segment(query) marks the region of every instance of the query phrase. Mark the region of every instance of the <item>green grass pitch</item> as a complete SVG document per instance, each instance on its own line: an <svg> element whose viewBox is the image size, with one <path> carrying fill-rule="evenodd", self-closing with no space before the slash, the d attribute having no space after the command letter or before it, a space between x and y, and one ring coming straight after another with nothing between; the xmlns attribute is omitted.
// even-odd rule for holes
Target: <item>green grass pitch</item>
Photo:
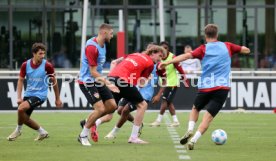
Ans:
<svg viewBox="0 0 276 161"><path fill-rule="evenodd" d="M117 113L111 122L102 125L98 128L100 136L98 143L92 143L92 147L83 147L77 141L77 137L81 130L79 124L79 120L87 116L88 112L78 113L63 113L59 112L49 113L38 113L35 110L32 117L38 122L49 132L50 138L40 142L32 141L37 136L37 132L32 130L24 125L22 134L16 141L10 142L5 139L14 129L16 125L17 113L0 113L0 161L95 161L174 161L181 160L175 146L180 144L174 143L167 128L164 119L162 126L155 128L149 127L148 124L156 119L157 113L146 113L144 120L145 124L141 138L151 143L147 145L140 145L128 144L127 141L130 135L132 126L131 123L127 123L120 131L114 141L105 140L104 136L113 128L115 123L119 119ZM198 161L240 161L244 160L251 161L276 161L276 114L238 113L219 113L208 130L199 140L195 146L195 150L186 152L185 155L190 156L189 160ZM228 135L228 139L225 145L215 145L211 140L211 132L219 128L224 129ZM183 135L187 127L188 113L180 112L177 114L181 123L180 127L177 127L176 130L179 136Z"/></svg>

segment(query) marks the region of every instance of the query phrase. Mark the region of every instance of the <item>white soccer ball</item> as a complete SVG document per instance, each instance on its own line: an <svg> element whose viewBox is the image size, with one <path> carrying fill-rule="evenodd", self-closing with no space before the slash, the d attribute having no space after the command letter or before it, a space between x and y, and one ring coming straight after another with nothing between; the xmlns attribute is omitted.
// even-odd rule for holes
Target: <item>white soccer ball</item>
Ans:
<svg viewBox="0 0 276 161"><path fill-rule="evenodd" d="M216 129L218 130L214 130L212 133L212 140L215 144L220 145L226 144L225 143L227 139L227 134L224 130L220 129Z"/></svg>

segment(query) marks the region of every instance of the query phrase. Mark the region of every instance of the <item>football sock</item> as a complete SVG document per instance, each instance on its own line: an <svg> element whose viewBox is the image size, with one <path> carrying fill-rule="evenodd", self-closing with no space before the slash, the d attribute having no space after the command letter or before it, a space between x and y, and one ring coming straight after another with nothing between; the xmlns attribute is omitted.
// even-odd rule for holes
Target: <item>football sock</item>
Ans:
<svg viewBox="0 0 276 161"><path fill-rule="evenodd" d="M171 117L173 118L173 122L179 122L177 117L178 116L174 115Z"/></svg>
<svg viewBox="0 0 276 161"><path fill-rule="evenodd" d="M113 135L114 134L118 134L116 133L119 132L120 128L119 129L116 125L112 130Z"/></svg>
<svg viewBox="0 0 276 161"><path fill-rule="evenodd" d="M138 137L138 134L140 126L133 125L131 136L131 137L136 138Z"/></svg>
<svg viewBox="0 0 276 161"><path fill-rule="evenodd" d="M195 135L192 137L190 141L196 143L199 138L200 138L202 134L198 131L196 131Z"/></svg>
<svg viewBox="0 0 276 161"><path fill-rule="evenodd" d="M84 126L82 131L80 135L81 137L85 137L89 135L88 134L90 130Z"/></svg>
<svg viewBox="0 0 276 161"><path fill-rule="evenodd" d="M102 120L101 119L97 119L95 123L96 125L97 128L102 122Z"/></svg>
<svg viewBox="0 0 276 161"><path fill-rule="evenodd" d="M41 127L40 126L38 130L36 130L40 133L38 134L43 134L47 133L46 130L45 130Z"/></svg>
<svg viewBox="0 0 276 161"><path fill-rule="evenodd" d="M162 120L163 115L159 114L158 115L158 116L156 120L156 121L161 122Z"/></svg>
<svg viewBox="0 0 276 161"><path fill-rule="evenodd" d="M16 130L20 132L21 132L23 125L17 125Z"/></svg>
<svg viewBox="0 0 276 161"><path fill-rule="evenodd" d="M188 131L193 131L194 130L195 122L196 121L189 121L188 124Z"/></svg>

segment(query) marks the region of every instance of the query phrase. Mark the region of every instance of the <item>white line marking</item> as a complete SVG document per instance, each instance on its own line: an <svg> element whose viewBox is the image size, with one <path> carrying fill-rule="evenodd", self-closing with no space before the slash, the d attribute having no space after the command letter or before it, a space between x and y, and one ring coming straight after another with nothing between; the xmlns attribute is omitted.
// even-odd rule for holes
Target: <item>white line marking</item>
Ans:
<svg viewBox="0 0 276 161"><path fill-rule="evenodd" d="M179 135L176 131L174 127L167 127L167 129L174 144L175 144L174 146L176 150L176 151L179 155L179 160L188 160L192 158L188 155L182 155L187 153L187 151L183 149L186 149L185 146L181 145L179 145L179 141L180 139ZM167 114L164 115L166 120L165 121L168 126L171 122Z"/></svg>
<svg viewBox="0 0 276 161"><path fill-rule="evenodd" d="M178 153L187 153L187 151L185 150L177 150Z"/></svg>
<svg viewBox="0 0 276 161"><path fill-rule="evenodd" d="M179 158L181 160L187 160L191 159L191 157L187 155L180 155Z"/></svg>

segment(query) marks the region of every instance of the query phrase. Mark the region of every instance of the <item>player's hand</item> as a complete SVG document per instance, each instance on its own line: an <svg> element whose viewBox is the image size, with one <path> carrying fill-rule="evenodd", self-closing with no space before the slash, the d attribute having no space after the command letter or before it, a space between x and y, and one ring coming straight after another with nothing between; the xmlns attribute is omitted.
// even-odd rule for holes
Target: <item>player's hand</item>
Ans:
<svg viewBox="0 0 276 161"><path fill-rule="evenodd" d="M161 70L165 68L168 64L168 62L161 62L158 66L158 70Z"/></svg>
<svg viewBox="0 0 276 161"><path fill-rule="evenodd" d="M62 108L63 106L63 104L61 100L59 99L58 98L55 102L57 108Z"/></svg>
<svg viewBox="0 0 276 161"><path fill-rule="evenodd" d="M20 105L23 101L23 99L22 98L18 98L17 100L17 104Z"/></svg>
<svg viewBox="0 0 276 161"><path fill-rule="evenodd" d="M116 93L120 93L120 91L118 87L111 83L112 84L108 84L107 86L112 92Z"/></svg>
<svg viewBox="0 0 276 161"><path fill-rule="evenodd" d="M157 95L152 98L152 103L154 104L159 102L160 100L160 96Z"/></svg>
<svg viewBox="0 0 276 161"><path fill-rule="evenodd" d="M110 65L110 72L117 64L117 62L116 61L112 61Z"/></svg>

